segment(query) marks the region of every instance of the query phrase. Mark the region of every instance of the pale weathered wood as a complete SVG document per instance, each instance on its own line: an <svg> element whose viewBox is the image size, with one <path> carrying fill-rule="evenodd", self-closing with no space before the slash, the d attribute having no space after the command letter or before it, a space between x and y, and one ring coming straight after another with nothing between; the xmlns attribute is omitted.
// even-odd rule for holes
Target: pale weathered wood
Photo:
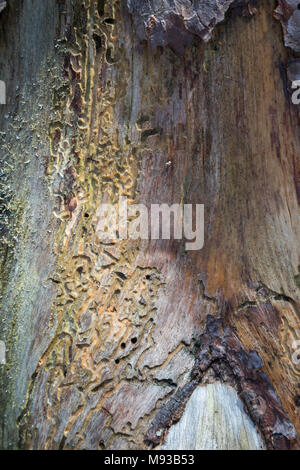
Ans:
<svg viewBox="0 0 300 470"><path fill-rule="evenodd" d="M179 422L172 427L167 437L166 442L162 447L163 450L263 450L264 446L263 441L259 435L253 423L243 409L243 404L234 389L229 386L217 382L215 383L197 387L188 402L182 417Z"/></svg>

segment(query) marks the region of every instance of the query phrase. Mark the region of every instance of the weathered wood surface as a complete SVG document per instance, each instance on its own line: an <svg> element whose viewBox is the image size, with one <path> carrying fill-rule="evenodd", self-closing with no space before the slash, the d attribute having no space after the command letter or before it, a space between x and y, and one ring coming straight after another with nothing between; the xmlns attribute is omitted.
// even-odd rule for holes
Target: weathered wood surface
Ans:
<svg viewBox="0 0 300 470"><path fill-rule="evenodd" d="M192 449L199 450L264 450L264 444L253 423L243 409L243 404L236 391L230 386L218 383L215 383L202 386L196 388L188 402L182 417L178 423L171 427L165 443L162 447L162 450L188 450Z"/></svg>
<svg viewBox="0 0 300 470"><path fill-rule="evenodd" d="M288 93L285 66L292 54L284 45L280 23L273 18L275 2L260 1L257 13L250 18L231 13L224 24L217 25L208 44L195 35L184 51L174 47L153 47L136 28L139 20L136 2L96 1L11 0L0 16L0 47L1 79L8 83L8 105L0 111L3 178L1 228L4 239L1 269L2 305L1 338L7 345L7 366L1 366L1 444L3 448L57 449L127 449L160 446L200 383L217 381L235 387L266 448L299 447L299 365L295 359L295 342L299 340L299 203L300 199L299 130L299 107L293 106ZM98 208L102 201L116 202L124 194L133 202L156 203L205 203L205 247L199 252L184 252L184 245L175 241L119 242L110 246L102 244L97 235ZM225 1L214 22L221 21L230 3Z"/></svg>

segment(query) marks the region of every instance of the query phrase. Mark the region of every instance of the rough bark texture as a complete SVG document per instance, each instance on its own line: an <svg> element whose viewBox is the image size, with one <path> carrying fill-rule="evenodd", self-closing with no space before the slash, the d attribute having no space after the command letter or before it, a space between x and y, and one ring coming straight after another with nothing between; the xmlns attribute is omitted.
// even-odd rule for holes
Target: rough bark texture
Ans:
<svg viewBox="0 0 300 470"><path fill-rule="evenodd" d="M53 449L145 449L163 445L169 430L183 415L185 407L196 388L219 381L235 389L245 406L244 412L255 426L265 448L299 448L299 363L295 359L295 342L299 340L300 285L299 234L300 173L299 154L299 108L291 103L288 81L292 74L289 64L297 62L298 38L289 22L298 12L285 13L285 1L278 2L287 45L293 44L294 53L284 47L280 23L273 18L277 2L261 1L254 16L254 2L120 1L10 0L0 16L0 79L7 82L8 105L0 107L1 139L1 201L0 226L3 241L1 253L1 337L7 347L7 365L1 366L1 447L6 448ZM205 203L205 246L201 251L187 252L179 241L121 241L107 246L97 236L98 208L103 201L116 204L123 194L133 203Z"/></svg>
<svg viewBox="0 0 300 470"><path fill-rule="evenodd" d="M147 40L153 48L160 46L169 46L178 52L184 53L184 47L191 44L195 36L199 36L206 41L211 38L211 34L216 24L224 20L225 15L229 8L238 8L240 13L254 14L255 10L256 1L216 0L202 1L178 0L170 1L154 0L150 1L146 0L127 0L127 4L130 12L133 16L134 25L139 38Z"/></svg>

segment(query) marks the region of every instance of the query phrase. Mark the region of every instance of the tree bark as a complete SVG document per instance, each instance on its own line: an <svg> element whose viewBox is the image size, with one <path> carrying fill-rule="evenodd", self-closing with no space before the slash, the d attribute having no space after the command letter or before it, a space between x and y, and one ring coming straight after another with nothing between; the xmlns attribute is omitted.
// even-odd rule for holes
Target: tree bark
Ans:
<svg viewBox="0 0 300 470"><path fill-rule="evenodd" d="M0 78L7 84L7 104L0 106L1 172L1 297L2 305L0 339L6 344L6 365L0 365L1 448L62 449L242 448L299 449L300 362L299 358L300 266L299 233L300 174L299 155L299 106L292 104L289 79L298 74L297 2L283 1L242 1L178 2L116 0L9 0L0 13ZM205 204L205 243L202 250L186 252L184 240L120 240L112 245L102 242L97 229L100 203L113 203L117 208L120 196L127 196L129 203L158 204Z"/></svg>

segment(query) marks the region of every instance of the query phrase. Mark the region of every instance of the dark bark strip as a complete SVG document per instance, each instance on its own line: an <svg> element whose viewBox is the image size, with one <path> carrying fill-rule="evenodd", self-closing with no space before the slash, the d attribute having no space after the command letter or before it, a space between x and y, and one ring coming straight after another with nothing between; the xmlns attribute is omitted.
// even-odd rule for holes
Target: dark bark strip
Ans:
<svg viewBox="0 0 300 470"><path fill-rule="evenodd" d="M189 0L179 1L167 0L169 1L155 0L127 0L127 4L130 12L133 16L134 24L138 35L141 40L145 39L151 44L152 48L169 45L172 49L183 54L185 46L191 44L195 36L201 37L204 41L208 41L216 24L224 20L226 13L230 7L236 9L243 14L253 14L255 11L256 0L226 0L220 1L212 0L204 2L199 1L193 2Z"/></svg>

